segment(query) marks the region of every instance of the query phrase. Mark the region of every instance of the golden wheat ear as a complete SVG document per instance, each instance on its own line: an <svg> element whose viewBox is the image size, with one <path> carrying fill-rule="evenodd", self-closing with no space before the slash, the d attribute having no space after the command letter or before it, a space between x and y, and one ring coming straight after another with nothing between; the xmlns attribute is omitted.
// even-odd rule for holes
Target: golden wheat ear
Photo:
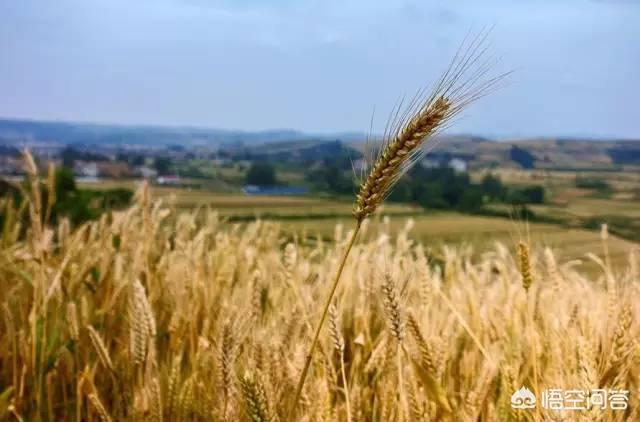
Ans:
<svg viewBox="0 0 640 422"><path fill-rule="evenodd" d="M401 114L397 109L387 125L381 147L368 175L361 184L357 197L353 213L357 220L361 221L373 213L389 194L393 186L401 176L426 154L425 146L436 134L449 125L454 117L470 104L494 90L507 73L491 77L490 73L496 62L494 58L486 56L488 31L484 31L469 42L466 37L447 70L426 96L420 91Z"/></svg>
<svg viewBox="0 0 640 422"><path fill-rule="evenodd" d="M424 153L424 143L445 126L466 106L481 97L488 94L506 74L491 78L487 76L494 63L493 58L485 59L488 31L484 31L469 43L463 42L448 69L426 97L420 91L401 116L398 109L385 134L384 141L373 166L360 188L353 212L357 222L344 251L326 301L299 379L287 416L287 421L294 420L297 404L300 398L322 327L326 319L346 262L364 220L376 210L390 192L394 184ZM396 336L401 337L399 322L393 329Z"/></svg>

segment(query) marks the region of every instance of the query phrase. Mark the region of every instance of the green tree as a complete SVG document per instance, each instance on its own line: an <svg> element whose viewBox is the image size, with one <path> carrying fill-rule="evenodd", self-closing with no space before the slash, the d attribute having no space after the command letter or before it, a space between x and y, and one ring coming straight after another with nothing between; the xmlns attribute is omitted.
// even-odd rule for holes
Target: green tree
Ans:
<svg viewBox="0 0 640 422"><path fill-rule="evenodd" d="M71 147L65 147L61 153L62 162L63 166L69 168L73 168L75 160L78 159L78 154L76 150Z"/></svg>
<svg viewBox="0 0 640 422"><path fill-rule="evenodd" d="M418 203L425 208L433 208L438 209L447 208L449 204L447 202L444 197L443 187L441 183L437 182L431 182L425 184L422 193L418 199Z"/></svg>
<svg viewBox="0 0 640 422"><path fill-rule="evenodd" d="M488 174L483 177L481 182L481 186L482 192L490 198L490 199L495 201L503 199L505 194L505 189L500 179L492 174Z"/></svg>
<svg viewBox="0 0 640 422"><path fill-rule="evenodd" d="M509 190L507 197L507 201L513 204L539 204L544 203L545 191L542 186L537 185L535 186L530 186L522 188L513 188Z"/></svg>
<svg viewBox="0 0 640 422"><path fill-rule="evenodd" d="M471 187L463 192L460 198L458 205L459 210L466 212L474 212L479 211L482 207L482 202L483 196L482 192L479 188L475 187Z"/></svg>
<svg viewBox="0 0 640 422"><path fill-rule="evenodd" d="M337 193L344 194L349 194L353 193L354 188L351 178L346 176L344 172L336 165L331 165L326 169L325 174L325 180L330 190Z"/></svg>
<svg viewBox="0 0 640 422"><path fill-rule="evenodd" d="M72 170L66 166L62 166L57 168L55 174L55 183L56 201L62 201L66 199L72 195L76 190L77 186L76 185L75 177Z"/></svg>
<svg viewBox="0 0 640 422"><path fill-rule="evenodd" d="M276 175L275 170L273 166L266 162L254 162L251 166L248 171L246 180L248 185L257 185L261 186L276 185Z"/></svg>
<svg viewBox="0 0 640 422"><path fill-rule="evenodd" d="M154 161L154 167L158 173L159 174L168 174L172 164L171 159L168 157L157 157Z"/></svg>
<svg viewBox="0 0 640 422"><path fill-rule="evenodd" d="M527 203L535 204L539 204L544 203L545 192L542 186L537 185L535 186L529 186L522 189L523 196L524 196Z"/></svg>

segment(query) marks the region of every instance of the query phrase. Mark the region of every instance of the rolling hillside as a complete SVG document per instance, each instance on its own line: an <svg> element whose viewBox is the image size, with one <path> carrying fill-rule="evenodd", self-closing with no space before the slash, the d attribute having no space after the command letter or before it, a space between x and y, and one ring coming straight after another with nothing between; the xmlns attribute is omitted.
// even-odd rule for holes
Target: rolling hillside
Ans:
<svg viewBox="0 0 640 422"><path fill-rule="evenodd" d="M90 149L116 149L133 146L156 149L179 145L186 148L203 148L212 150L245 151L252 156L275 158L286 161L293 157L323 155L333 152L341 156L348 148L362 152L365 148L364 135L356 133L308 134L288 129L251 132L215 129L148 126L124 126L0 119L0 147L34 145L61 148L68 145ZM464 161L469 169L502 168L525 168L575 170L618 170L631 166L640 166L640 140L628 140L543 138L495 140L469 135L445 135L437 138L428 159L434 162L447 162L454 157ZM355 152L352 157L356 159L361 155Z"/></svg>

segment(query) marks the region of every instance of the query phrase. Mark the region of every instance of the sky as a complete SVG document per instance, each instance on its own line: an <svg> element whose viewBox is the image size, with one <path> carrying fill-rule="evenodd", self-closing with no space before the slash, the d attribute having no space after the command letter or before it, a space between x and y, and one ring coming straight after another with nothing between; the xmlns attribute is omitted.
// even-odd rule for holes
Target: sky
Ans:
<svg viewBox="0 0 640 422"><path fill-rule="evenodd" d="M0 117L104 123L174 125L249 130L290 128L312 133L359 132L382 131L392 108L399 100L434 82L447 66L465 36L490 25L490 54L500 59L492 72L513 71L498 91L472 105L449 131L495 137L570 136L640 138L640 0L491 0L423 1L323 0L19 0L0 0Z"/></svg>

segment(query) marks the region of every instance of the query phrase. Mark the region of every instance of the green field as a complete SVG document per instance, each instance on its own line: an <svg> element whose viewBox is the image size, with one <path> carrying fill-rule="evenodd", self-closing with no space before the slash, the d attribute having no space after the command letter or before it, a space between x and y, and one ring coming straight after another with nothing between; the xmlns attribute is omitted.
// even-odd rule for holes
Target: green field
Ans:
<svg viewBox="0 0 640 422"><path fill-rule="evenodd" d="M445 244L467 245L472 248L476 255L493 248L499 242L513 249L519 240L529 239L535 247L551 247L564 261L581 260L585 269L589 271L597 270L597 265L584 255L588 252L595 252L603 256L604 250L599 231L568 227L557 224L518 221L507 218L469 215L450 212L425 212L411 205L387 203L369 225L367 236L375 236L383 230L393 234L398 233L407 223L408 218L413 219L413 227L409 234L410 238L436 250ZM283 232L299 239L312 239L319 236L328 241L333 241L336 223L341 223L346 231L354 224L351 216L352 202L328 198L252 196L212 192L201 189L190 189L170 187L152 186L151 191L154 197L161 198L174 208L188 210L200 207L216 210L223 216L232 219L260 218L279 221ZM573 195L568 203L556 202L531 207L536 214L553 217L569 223L571 219L593 217L606 213L640 218L640 204L636 201L591 198L588 192L577 195L571 189L570 178L562 173L553 180L557 195ZM607 244L612 265L621 268L626 265L630 251L639 245L611 235ZM137 187L135 182L107 181L99 184L82 185L90 188ZM511 179L528 180L533 176L521 172L511 174ZM505 212L509 207L495 206Z"/></svg>
<svg viewBox="0 0 640 422"><path fill-rule="evenodd" d="M604 256L604 247L599 232L580 229L572 229L550 224L520 222L502 218L475 216L452 213L438 213L411 217L414 224L408 236L438 251L442 245L466 245L472 248L475 256L495 247L496 241L514 250L519 240L528 239L535 248L550 247L564 262L578 259L582 261L584 270L592 271L598 268L585 254L589 252ZM319 220L311 219L281 222L283 230L292 234L311 236L318 234L329 240L333 239L336 222L342 223L345 231L352 228L354 223L349 217L328 220ZM630 251L639 246L634 243L611 235L607 241L608 253L614 268L626 267ZM373 220L368 229L368 236L375 235L388 224L389 232L398 233L407 223L407 217L390 216L387 224L380 218Z"/></svg>

